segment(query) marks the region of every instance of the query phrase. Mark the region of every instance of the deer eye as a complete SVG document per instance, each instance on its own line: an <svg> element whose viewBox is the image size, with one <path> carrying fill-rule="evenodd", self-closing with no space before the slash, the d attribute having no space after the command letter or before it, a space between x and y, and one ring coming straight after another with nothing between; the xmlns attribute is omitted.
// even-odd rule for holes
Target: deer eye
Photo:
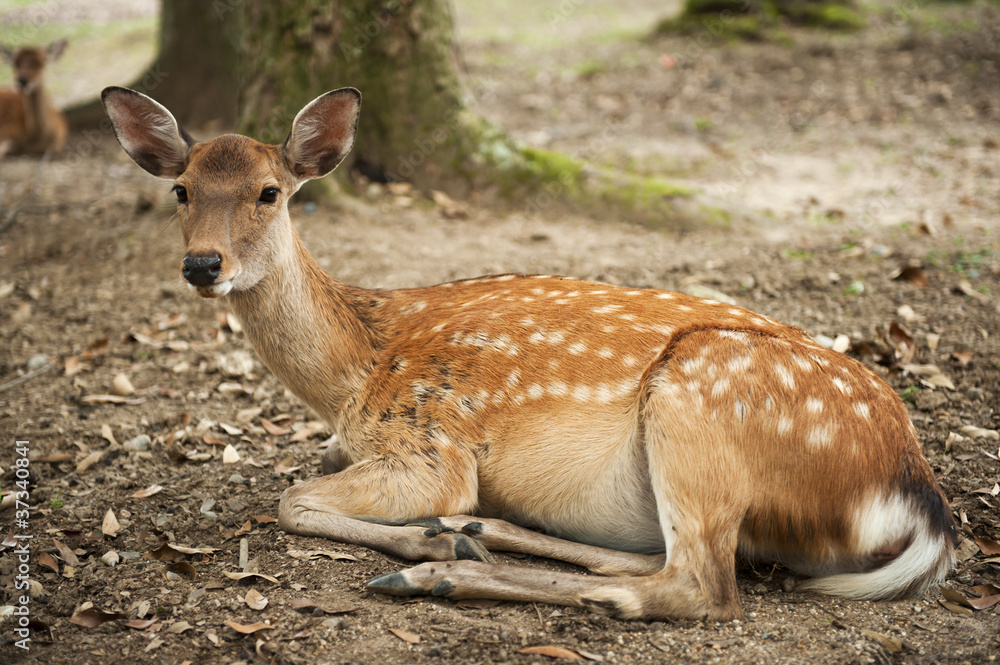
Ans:
<svg viewBox="0 0 1000 665"><path fill-rule="evenodd" d="M276 202L278 194L280 190L274 187L269 187L263 189L259 197L259 202L268 204Z"/></svg>
<svg viewBox="0 0 1000 665"><path fill-rule="evenodd" d="M187 191L185 187L179 185L175 185L172 189L176 196L178 203L185 204L189 201L188 200Z"/></svg>

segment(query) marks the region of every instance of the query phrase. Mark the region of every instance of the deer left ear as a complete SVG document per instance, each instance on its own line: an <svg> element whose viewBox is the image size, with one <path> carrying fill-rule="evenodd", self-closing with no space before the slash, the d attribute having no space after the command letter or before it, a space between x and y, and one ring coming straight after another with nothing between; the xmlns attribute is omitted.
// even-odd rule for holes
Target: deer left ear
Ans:
<svg viewBox="0 0 1000 665"><path fill-rule="evenodd" d="M287 164L300 182L323 177L335 169L350 151L354 144L360 112L361 94L357 89L348 87L326 93L312 101L300 111L294 120L289 134L282 147Z"/></svg>
<svg viewBox="0 0 1000 665"><path fill-rule="evenodd" d="M172 179L184 172L191 147L196 143L179 125L167 109L147 96L129 89L109 86L102 91L102 102L117 139L127 154L141 167L154 176Z"/></svg>
<svg viewBox="0 0 1000 665"><path fill-rule="evenodd" d="M48 59L51 61L57 60L64 52L68 44L68 39L62 38L52 43L48 46L47 55Z"/></svg>

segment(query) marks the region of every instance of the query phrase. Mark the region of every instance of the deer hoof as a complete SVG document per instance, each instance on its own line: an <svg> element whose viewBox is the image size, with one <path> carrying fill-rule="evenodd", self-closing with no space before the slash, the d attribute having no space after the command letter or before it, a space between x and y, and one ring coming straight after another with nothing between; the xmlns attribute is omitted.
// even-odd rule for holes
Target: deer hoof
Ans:
<svg viewBox="0 0 1000 665"><path fill-rule="evenodd" d="M416 585L409 581L404 572L395 572L384 574L370 580L367 586L368 591L393 595L416 595L426 593L424 589Z"/></svg>

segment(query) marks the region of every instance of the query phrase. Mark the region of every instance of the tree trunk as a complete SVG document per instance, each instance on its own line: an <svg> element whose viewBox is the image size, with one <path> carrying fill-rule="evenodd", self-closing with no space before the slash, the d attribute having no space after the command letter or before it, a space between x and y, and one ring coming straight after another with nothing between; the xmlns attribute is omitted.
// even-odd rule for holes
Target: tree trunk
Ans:
<svg viewBox="0 0 1000 665"><path fill-rule="evenodd" d="M459 78L450 4L443 0L341 0L274 0L248 4L241 56L242 82L238 130L273 143L284 139L296 111L324 91L349 85L362 90L363 106L356 145L346 166L355 168L373 181L405 180L426 191L431 186L459 193L468 189L484 136L485 124L466 112Z"/></svg>
<svg viewBox="0 0 1000 665"><path fill-rule="evenodd" d="M231 128L236 118L238 82L235 74L238 70L237 48L242 36L242 11L234 8L235 2L228 0L209 2L202 0L162 0L159 55L153 65L137 83L149 95L169 108L181 124L191 127Z"/></svg>

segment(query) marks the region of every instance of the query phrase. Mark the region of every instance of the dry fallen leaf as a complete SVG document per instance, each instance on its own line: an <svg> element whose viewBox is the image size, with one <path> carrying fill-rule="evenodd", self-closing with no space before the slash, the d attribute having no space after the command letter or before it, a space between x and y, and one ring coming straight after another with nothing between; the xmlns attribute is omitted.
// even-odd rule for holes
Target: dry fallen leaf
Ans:
<svg viewBox="0 0 1000 665"><path fill-rule="evenodd" d="M157 622L156 617L151 619L135 619L123 622L123 625L138 630L144 630L149 628Z"/></svg>
<svg viewBox="0 0 1000 665"><path fill-rule="evenodd" d="M155 484L143 490L139 490L130 495L133 498L146 498L155 494L163 490L162 486Z"/></svg>
<svg viewBox="0 0 1000 665"><path fill-rule="evenodd" d="M254 515L253 520L259 524L266 523L276 523L277 519L273 517L266 515Z"/></svg>
<svg viewBox="0 0 1000 665"><path fill-rule="evenodd" d="M240 461L240 456L236 449L230 444L224 448L222 458L223 464L234 464Z"/></svg>
<svg viewBox="0 0 1000 665"><path fill-rule="evenodd" d="M926 274L921 268L913 266L904 266L890 279L906 281L918 287L925 288L930 284Z"/></svg>
<svg viewBox="0 0 1000 665"><path fill-rule="evenodd" d="M1000 440L1000 433L996 430L992 430L969 425L961 427L959 430L962 434L972 438L983 438L995 440Z"/></svg>
<svg viewBox="0 0 1000 665"><path fill-rule="evenodd" d="M339 560L358 561L357 557L346 553L329 550L313 550L307 551L294 549L290 549L287 554L293 558L300 560L313 560L322 557L326 557L332 560Z"/></svg>
<svg viewBox="0 0 1000 665"><path fill-rule="evenodd" d="M166 628L165 632L173 634L179 634L194 628L191 624L185 621L177 621Z"/></svg>
<svg viewBox="0 0 1000 665"><path fill-rule="evenodd" d="M254 589L249 589L243 600L251 609L258 610L263 610L269 602L267 598Z"/></svg>
<svg viewBox="0 0 1000 665"><path fill-rule="evenodd" d="M50 554L46 552L40 552L38 560L38 564L48 568L57 573L59 572L59 568L58 561Z"/></svg>
<svg viewBox="0 0 1000 665"><path fill-rule="evenodd" d="M125 618L125 615L114 612L105 612L93 607L75 613L70 619L70 623L88 628L93 628L101 625L109 621L114 621Z"/></svg>
<svg viewBox="0 0 1000 665"><path fill-rule="evenodd" d="M867 637L874 640L880 644L891 653L899 653L902 649L903 645L902 641L897 638L861 628L860 632Z"/></svg>
<svg viewBox="0 0 1000 665"><path fill-rule="evenodd" d="M276 584L280 584L279 580L272 576L266 574L253 572L233 572L223 571L223 574L231 579L238 581L249 578L260 578Z"/></svg>
<svg viewBox="0 0 1000 665"><path fill-rule="evenodd" d="M290 455L279 461L275 461L274 468L275 472L283 474L289 474L299 470L302 466L291 466L293 459Z"/></svg>
<svg viewBox="0 0 1000 665"><path fill-rule="evenodd" d="M387 630L402 640L410 644L418 644L421 639L419 635L402 629L390 628Z"/></svg>
<svg viewBox="0 0 1000 665"><path fill-rule="evenodd" d="M80 567L81 563L75 553L67 546L62 543L58 540L53 538L53 542L57 549L62 560L67 564L74 567Z"/></svg>
<svg viewBox="0 0 1000 665"><path fill-rule="evenodd" d="M166 570L180 576L193 580L197 578L197 573L194 567L191 563L184 561L175 561L167 564Z"/></svg>
<svg viewBox="0 0 1000 665"><path fill-rule="evenodd" d="M979 547L981 552L987 556L1000 555L1000 542L993 540L976 536L974 536L976 542Z"/></svg>
<svg viewBox="0 0 1000 665"><path fill-rule="evenodd" d="M226 620L224 624L240 633L245 634L251 634L263 630L270 630L274 628L274 626L264 623L248 624L250 625L241 624L231 620Z"/></svg>
<svg viewBox="0 0 1000 665"><path fill-rule="evenodd" d="M102 394L84 396L80 401L86 404L118 404L135 405L144 403L144 398L130 398L118 395Z"/></svg>
<svg viewBox="0 0 1000 665"><path fill-rule="evenodd" d="M542 655L556 659L560 659L582 660L584 659L578 652L568 649L552 645L543 645L521 649L518 653L533 655Z"/></svg>
<svg viewBox="0 0 1000 665"><path fill-rule="evenodd" d="M957 290L966 295L981 302L988 302L991 297L974 289L968 280L961 280L957 288Z"/></svg>
<svg viewBox="0 0 1000 665"><path fill-rule="evenodd" d="M77 473L82 474L95 463L100 460L103 455L103 451L93 451L77 464L76 469Z"/></svg>
<svg viewBox="0 0 1000 665"><path fill-rule="evenodd" d="M134 393L135 389L127 375L120 373L115 375L112 382L112 394L124 397Z"/></svg>
<svg viewBox="0 0 1000 665"><path fill-rule="evenodd" d="M224 446L227 444L221 440L217 437L210 433L206 433L202 438L205 443L211 445Z"/></svg>
<svg viewBox="0 0 1000 665"><path fill-rule="evenodd" d="M106 440L113 445L117 445L117 442L112 432L111 428L109 424L106 423L101 425L101 436Z"/></svg>
<svg viewBox="0 0 1000 665"><path fill-rule="evenodd" d="M954 352L950 356L959 362L961 366L968 366L971 362L975 354L975 352L971 350L964 351Z"/></svg>
<svg viewBox="0 0 1000 665"><path fill-rule="evenodd" d="M43 463L60 463L73 460L76 456L71 453L50 453L52 454L41 455L31 459L32 462Z"/></svg>
<svg viewBox="0 0 1000 665"><path fill-rule="evenodd" d="M279 426L266 418L261 417L260 420L262 426L270 435L280 436L291 433L291 429Z"/></svg>
<svg viewBox="0 0 1000 665"><path fill-rule="evenodd" d="M102 524L101 530L105 536L114 537L121 528L121 526L114 513L110 508L105 515Z"/></svg>

